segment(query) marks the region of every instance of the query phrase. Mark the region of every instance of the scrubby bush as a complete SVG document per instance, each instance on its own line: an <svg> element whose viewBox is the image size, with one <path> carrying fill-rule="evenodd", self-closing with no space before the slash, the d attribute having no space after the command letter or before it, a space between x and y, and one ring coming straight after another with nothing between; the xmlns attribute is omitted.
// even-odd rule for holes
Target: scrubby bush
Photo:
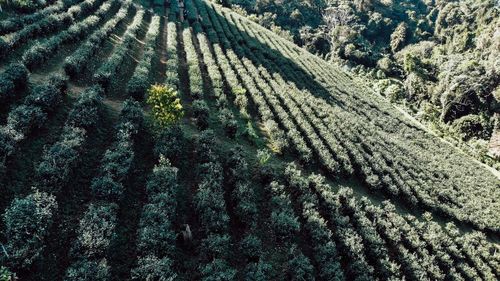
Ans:
<svg viewBox="0 0 500 281"><path fill-rule="evenodd" d="M453 128L464 140L468 140L474 137L483 138L487 138L491 133L492 126L485 119L485 118L478 115L467 115L458 119L453 122Z"/></svg>
<svg viewBox="0 0 500 281"><path fill-rule="evenodd" d="M34 190L34 192L23 198L16 198L6 210L3 216L5 223L5 235L7 239L7 243L6 248L9 254L9 259L18 267L25 268L31 265L41 254L45 246L45 241L53 222L55 212L57 208L55 197L39 191Z"/></svg>
<svg viewBox="0 0 500 281"><path fill-rule="evenodd" d="M384 95L389 98L391 102L395 102L404 98L404 93L402 89L399 85L395 84L392 84L386 88L384 92Z"/></svg>

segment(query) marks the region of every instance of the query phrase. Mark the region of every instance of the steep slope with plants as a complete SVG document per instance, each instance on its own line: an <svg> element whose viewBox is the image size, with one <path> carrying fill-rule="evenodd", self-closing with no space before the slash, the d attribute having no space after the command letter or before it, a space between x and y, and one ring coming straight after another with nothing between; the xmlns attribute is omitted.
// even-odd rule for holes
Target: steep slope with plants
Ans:
<svg viewBox="0 0 500 281"><path fill-rule="evenodd" d="M355 77L225 7L203 0L165 1L87 0L67 2L54 1L32 12L32 16L47 10L49 15L21 23L0 37L7 51L0 59L0 175L2 226L0 230L0 280L298 280L494 280L499 279L500 179L478 162L424 130Z"/></svg>
<svg viewBox="0 0 500 281"><path fill-rule="evenodd" d="M438 134L447 139L482 161L498 169L499 152L498 147L500 100L500 94L498 62L500 38L498 32L500 25L500 7L497 0L458 0L436 1L405 0L401 1L379 0L330 1L326 0L310 1L295 0L291 1L233 0L233 10L251 17L255 21L315 53L320 54L336 64L343 65L370 82L375 91L402 107Z"/></svg>

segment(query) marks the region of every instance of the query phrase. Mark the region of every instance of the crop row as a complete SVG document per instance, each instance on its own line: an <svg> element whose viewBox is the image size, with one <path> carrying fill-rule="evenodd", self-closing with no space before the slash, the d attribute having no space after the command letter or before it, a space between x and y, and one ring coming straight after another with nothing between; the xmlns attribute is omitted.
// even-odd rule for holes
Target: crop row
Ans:
<svg viewBox="0 0 500 281"><path fill-rule="evenodd" d="M166 69L166 85L171 88L178 89L179 85L179 59L177 51L178 46L177 25L173 22L167 22L167 43L166 52L167 56Z"/></svg>
<svg viewBox="0 0 500 281"><path fill-rule="evenodd" d="M213 149L215 146L215 138L214 133L210 130L205 130L200 135L197 141L198 170L198 176L199 180L197 192L194 197L195 207L198 214L205 233L205 238L201 241L200 251L202 260L199 269L204 280L234 280L237 271L228 264L231 238L228 234L229 226L229 219L224 198L223 177L223 170L216 154Z"/></svg>
<svg viewBox="0 0 500 281"><path fill-rule="evenodd" d="M132 2L128 0L127 1L123 1L121 7L115 15L98 30L93 33L74 53L66 58L63 66L66 74L72 77L84 71L88 64L88 62L92 57L100 48L116 28L118 24L124 20L128 13Z"/></svg>
<svg viewBox="0 0 500 281"><path fill-rule="evenodd" d="M31 47L23 54L22 59L23 63L30 69L45 62L52 56L65 44L77 42L84 38L89 32L99 24L102 18L106 15L113 5L116 0L108 0L101 5L99 9L90 16L72 25L67 29L50 38L42 43L38 42Z"/></svg>
<svg viewBox="0 0 500 281"><path fill-rule="evenodd" d="M177 204L176 197L176 193L178 188L177 181L177 168L171 166L170 161L161 154L158 164L154 168L152 173L148 180L146 187L147 197L147 203L143 206L142 211L137 238L137 243L138 259L137 266L133 269L131 274L133 279L144 280L149 280L174 279L177 275L172 269L176 236L175 232L172 225L175 217Z"/></svg>
<svg viewBox="0 0 500 281"><path fill-rule="evenodd" d="M34 260L40 256L45 246L45 241L53 221L53 215L57 209L57 204L53 195L33 189L31 193L24 197L14 199L4 213L6 244L4 249L8 254L8 263L20 268L28 268ZM17 143L24 139L26 134L34 128L40 126L46 121L48 113L61 102L66 81L55 75L47 84L40 85L34 88L31 94L27 96L23 104L13 109L9 115L7 125L2 128L2 149L4 159L13 152Z"/></svg>
<svg viewBox="0 0 500 281"><path fill-rule="evenodd" d="M223 78L222 74L215 59L210 49L209 43L206 37L203 33L198 33L197 37L200 49L204 64L206 66L208 74L211 84L211 88L216 99L217 105L219 109L219 119L223 126L227 135L233 138L237 131L237 124L235 117L233 113L230 109L228 99L225 93Z"/></svg>
<svg viewBox="0 0 500 281"><path fill-rule="evenodd" d="M99 87L91 87L80 94L78 99L69 113L62 133L59 141L52 145L44 154L40 163L36 169L37 177L40 188L45 191L58 195L62 188L67 184L70 179L71 172L81 155L83 146L89 136L89 131L94 130L100 118L100 111L102 104L103 90Z"/></svg>
<svg viewBox="0 0 500 281"><path fill-rule="evenodd" d="M23 103L10 111L7 120L7 124L0 128L0 166L3 173L6 159L14 153L17 145L27 137L27 135L35 129L42 127L46 122L49 114L56 109L62 100L62 87L58 87L65 82L59 83L59 76L51 78L52 82L34 87L31 93L25 99Z"/></svg>
<svg viewBox="0 0 500 281"><path fill-rule="evenodd" d="M218 118L224 128L226 133L229 137L234 138L238 128L234 115L229 106L229 102L225 92L225 87L223 77L212 51L208 40L202 32L202 28L200 22L196 21L193 25L193 29L195 30L197 43L200 50L200 61L206 69L210 86L208 87L215 97L217 106L219 110ZM188 0L190 8L195 9L194 4ZM199 110L200 106L196 106L195 109ZM230 72L230 74L235 74Z"/></svg>
<svg viewBox="0 0 500 281"><path fill-rule="evenodd" d="M312 123L323 139L329 143L333 151L337 151L336 155L341 155L344 170L349 171L348 159L355 164L356 171L362 174L368 184L376 188L385 187L396 193L401 189L407 200L415 203L422 202L429 207L443 212L460 220L471 221L479 227L493 226L491 215L485 216L470 215L472 210L477 209L477 201L471 204L459 199L463 197L453 190L458 184L458 178L462 178L465 182L469 182L468 175L469 171L455 177L445 176L452 170L434 155L430 156L432 162L421 157L428 154L420 147L416 146L406 138L402 138L399 131L390 130L390 126L408 127L407 122L393 122L401 118L382 105L373 105L373 101L362 106L357 94L353 94L351 90L339 89L335 83L328 91L334 91L331 95L353 109L354 115L343 112L332 102L324 101L325 96L313 99L312 94L295 91L299 97L308 100L309 106L303 106L300 100L298 103L306 113L308 119L312 121L327 117L335 122ZM327 75L323 70L319 70L317 61L312 59L298 51L293 51L280 40L275 39L253 25L254 24L234 24L240 28L245 27L247 31L253 28L255 33L262 37L267 37L265 44L269 44L287 55L290 60L301 61L301 67L313 70L315 75L325 81L346 80L346 76L333 71ZM304 71L296 71L287 64L280 64L283 76L298 81L300 76L305 77ZM428 168L437 166L444 167L449 171L443 172L443 177L436 179L425 175L434 173ZM256 60L260 63L267 65L272 65L273 61L268 59L269 55L265 54ZM441 192L436 197L437 185L449 187L447 193ZM488 206L481 209L486 212L493 207L488 205L490 200L483 199L481 206ZM468 210L456 210L456 204L468 204ZM404 130L421 138L419 133L410 128ZM425 165L418 165L416 172L408 168L414 166L415 161ZM494 192L486 184L481 190L489 193ZM436 149L431 147L428 140L422 140L427 148ZM341 133L334 130L327 130L333 126L340 129ZM403 159L401 155L405 155L416 160ZM374 125L369 122L362 121L366 118L368 120L375 120ZM345 121L350 122L346 127ZM468 190L467 195L473 194ZM233 40L240 40L235 36ZM312 109L316 116L311 114ZM394 168L391 163L397 164ZM251 32L241 32L245 34Z"/></svg>
<svg viewBox="0 0 500 281"><path fill-rule="evenodd" d="M8 35L8 39L4 39L0 38L0 57L9 53L9 51L15 49L21 44L41 35L52 33L72 24L82 17L89 15L97 6L101 5L104 0L86 0L78 4L72 6L65 12L50 15L42 20L26 26L22 29L14 33Z"/></svg>
<svg viewBox="0 0 500 281"><path fill-rule="evenodd" d="M132 45L135 41L143 20L145 14L145 10L138 10L132 22L128 27L120 43L116 47L111 56L98 68L94 74L94 78L97 83L107 90L113 78L117 72L120 66L124 63L125 59L131 50Z"/></svg>
<svg viewBox="0 0 500 281"><path fill-rule="evenodd" d="M66 2L59 0L53 4L44 8L44 9L38 11L32 14L25 15L20 17L15 16L4 20L0 21L0 35L3 35L14 32L23 28L25 25L30 24L43 19L51 14L58 12L66 8Z"/></svg>
<svg viewBox="0 0 500 281"><path fill-rule="evenodd" d="M340 257L346 275L355 278L367 278L366 273L371 266L374 270L370 275L374 274L385 280L400 280L404 278L411 280L442 280L446 277L451 277L455 280L481 279L494 280L495 259L490 256L496 246L486 241L484 235L477 233L458 235L454 226L450 224L444 229L430 219L430 214L425 214L426 222L420 222L415 217L398 215L392 205L385 203L383 208L372 205L366 198L359 200L354 197L351 189L343 188L336 192L325 181L323 177L314 174L305 179L295 165L289 165L285 172L292 193L299 193L298 200L302 203L305 220L324 221L323 228L332 229L332 236L337 242L339 249L348 255ZM480 245L475 252L469 251L471 245ZM327 220L321 219L323 213L327 213ZM460 242L453 241L460 236ZM313 231L325 232L316 228ZM313 240L317 234L312 234Z"/></svg>
<svg viewBox="0 0 500 281"><path fill-rule="evenodd" d="M151 78L152 63L155 55L155 49L157 45L158 37L160 33L160 16L153 16L144 40L144 50L142 59L138 63L134 72L131 78L127 84L127 93L134 98L139 100L143 98L150 84Z"/></svg>

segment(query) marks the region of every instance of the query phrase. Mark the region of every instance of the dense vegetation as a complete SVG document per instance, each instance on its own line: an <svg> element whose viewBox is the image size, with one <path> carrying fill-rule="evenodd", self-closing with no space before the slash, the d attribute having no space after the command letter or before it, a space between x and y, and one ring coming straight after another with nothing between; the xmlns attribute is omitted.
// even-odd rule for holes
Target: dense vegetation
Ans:
<svg viewBox="0 0 500 281"><path fill-rule="evenodd" d="M500 103L500 88L497 62L499 57L498 30L500 23L500 8L497 1L491 0L474 1L470 0L427 1L407 0L400 1L382 0L329 1L325 0L309 1L296 0L292 1L233 0L233 9L243 14L250 14L252 19L284 37L297 43L312 52L320 54L337 64L344 65L369 80L376 92L403 106L414 116L429 126L440 135L448 138L487 163L498 167L499 152L495 146L488 152L488 141L497 139L493 132L498 130Z"/></svg>
<svg viewBox="0 0 500 281"><path fill-rule="evenodd" d="M27 280L437 280L496 280L500 278L499 249L500 226L499 179L488 168L422 129L356 77L229 9L229 1L179 0L162 1L86 0L82 1L47 1L25 15L11 6L0 23L2 54L0 61L0 214L0 281ZM322 25L313 8L306 16ZM298 3L291 1L279 9L288 9ZM462 123L474 123L472 116Z"/></svg>

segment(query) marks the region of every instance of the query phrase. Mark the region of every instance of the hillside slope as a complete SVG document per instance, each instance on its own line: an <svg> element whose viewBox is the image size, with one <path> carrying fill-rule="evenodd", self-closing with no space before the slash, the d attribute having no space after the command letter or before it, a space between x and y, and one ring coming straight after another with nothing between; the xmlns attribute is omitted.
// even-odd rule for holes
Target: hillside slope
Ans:
<svg viewBox="0 0 500 281"><path fill-rule="evenodd" d="M14 12L0 23L0 171L2 226L0 233L0 281L15 273L21 280L443 280L495 280L499 278L500 182L488 169L426 132L354 77L231 11L203 0L142 1L141 6L129 0L89 0L81 1L57 1L30 15L17 16ZM156 82L178 91L185 115L175 124L160 126L151 112L147 89Z"/></svg>

